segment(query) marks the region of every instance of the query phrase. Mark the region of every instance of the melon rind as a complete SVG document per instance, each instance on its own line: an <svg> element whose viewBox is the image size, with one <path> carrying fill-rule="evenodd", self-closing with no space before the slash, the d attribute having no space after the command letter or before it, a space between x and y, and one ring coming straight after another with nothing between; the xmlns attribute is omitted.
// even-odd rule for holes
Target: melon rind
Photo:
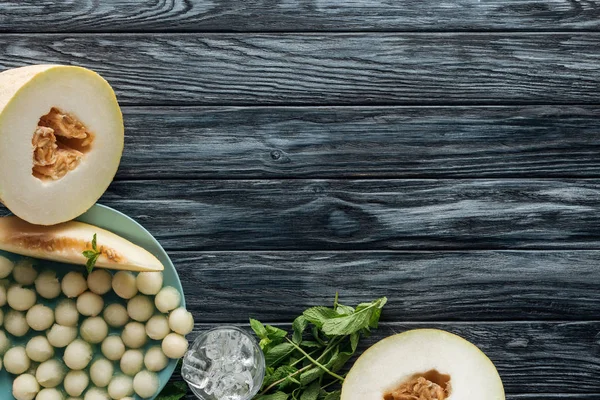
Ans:
<svg viewBox="0 0 600 400"><path fill-rule="evenodd" d="M16 215L29 222L42 225L51 225L73 219L87 211L103 194L113 179L119 166L124 144L123 118L115 94L108 82L95 72L81 67L56 65L35 65L13 69L0 73L0 201ZM61 179L54 181L43 181L32 175L33 155L32 137L41 116L47 114L53 106L77 117L95 136L91 149L84 157L80 165Z"/></svg>
<svg viewBox="0 0 600 400"><path fill-rule="evenodd" d="M0 218L0 249L25 256L73 264L85 265L87 259L82 255L83 251L91 249L91 242L95 233L97 237L97 246L102 252L95 265L97 267L111 269L141 272L161 271L165 269L160 261L148 251L113 233L92 225L76 221L72 221L51 226L33 225L14 216ZM115 257L108 257L109 253Z"/></svg>
<svg viewBox="0 0 600 400"><path fill-rule="evenodd" d="M367 350L355 363L345 379L342 389L341 400L383 400L385 395L415 375L436 369L439 373L450 375L451 392L447 400L505 400L505 395L501 379L493 363L478 347L458 336L441 330L431 329L417 329L394 335L380 341Z"/></svg>

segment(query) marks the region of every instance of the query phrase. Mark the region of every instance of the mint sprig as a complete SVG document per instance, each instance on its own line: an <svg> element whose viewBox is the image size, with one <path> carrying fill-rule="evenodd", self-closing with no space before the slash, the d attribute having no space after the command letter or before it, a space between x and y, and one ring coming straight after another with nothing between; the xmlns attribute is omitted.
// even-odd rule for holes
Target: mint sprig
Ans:
<svg viewBox="0 0 600 400"><path fill-rule="evenodd" d="M337 390L330 391L330 387L343 383L344 375L339 373L356 351L361 337L369 335L372 329L377 328L382 309L387 301L385 297L353 307L341 305L336 294L333 307L311 307L294 320L292 335L276 327L265 325L254 319L249 320L251 327L260 340L260 346L265 354L266 364L266 375L260 393L253 400L339 400L341 391Z"/></svg>
<svg viewBox="0 0 600 400"><path fill-rule="evenodd" d="M98 249L97 244L97 235L94 233L92 241L92 250L86 250L82 252L83 256L87 259L86 266L88 274L91 273L98 259L102 252Z"/></svg>

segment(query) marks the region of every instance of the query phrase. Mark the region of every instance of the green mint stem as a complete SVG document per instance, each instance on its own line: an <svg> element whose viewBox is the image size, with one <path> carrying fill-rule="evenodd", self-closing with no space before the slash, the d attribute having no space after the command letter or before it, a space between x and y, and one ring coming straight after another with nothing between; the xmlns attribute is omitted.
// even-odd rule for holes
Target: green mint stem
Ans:
<svg viewBox="0 0 600 400"><path fill-rule="evenodd" d="M344 382L344 378L337 374L331 371L316 360L314 359L307 353L297 345L291 340L287 338L285 339L294 347L304 355L305 355L308 360L328 374L342 382Z"/></svg>

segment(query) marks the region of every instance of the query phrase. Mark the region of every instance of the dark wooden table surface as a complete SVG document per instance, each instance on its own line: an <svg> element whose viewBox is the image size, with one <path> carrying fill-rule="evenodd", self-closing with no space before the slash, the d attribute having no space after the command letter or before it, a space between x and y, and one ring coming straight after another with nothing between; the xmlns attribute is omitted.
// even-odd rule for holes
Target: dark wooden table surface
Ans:
<svg viewBox="0 0 600 400"><path fill-rule="evenodd" d="M104 75L115 88L126 118L126 149L118 176L101 202L124 212L146 226L170 253L178 269L199 330L215 324L245 324L249 316L270 322L286 323L308 306L329 303L337 290L348 304L388 295L383 325L372 340L413 327L438 327L463 335L486 351L503 376L508 399L600 399L600 1L568 0L101 0L1 0L0 5L0 65L2 69L34 63L63 63L87 66Z"/></svg>

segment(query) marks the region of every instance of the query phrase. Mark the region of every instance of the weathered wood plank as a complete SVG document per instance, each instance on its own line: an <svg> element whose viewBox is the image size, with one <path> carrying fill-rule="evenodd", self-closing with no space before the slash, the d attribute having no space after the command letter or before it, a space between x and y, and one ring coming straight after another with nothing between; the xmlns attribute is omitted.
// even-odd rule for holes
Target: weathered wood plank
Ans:
<svg viewBox="0 0 600 400"><path fill-rule="evenodd" d="M600 33L581 34L433 34L260 34L66 35L1 35L0 40L0 68L43 62L78 64L93 68L105 76L115 87L122 104L258 105L389 104L481 104L600 103Z"/></svg>
<svg viewBox="0 0 600 400"><path fill-rule="evenodd" d="M527 106L523 107L235 107L125 108L126 148L117 179L139 178L301 178L422 177L596 177L600 177L600 107L564 106Z"/></svg>
<svg viewBox="0 0 600 400"><path fill-rule="evenodd" d="M324 31L375 30L473 30L526 29L545 30L568 29L598 29L600 25L600 6L597 1L539 0L493 0L482 2L459 0L449 2L409 0L378 0L374 1L354 0L330 0L326 2L297 0L253 1L240 2L221 0L214 1L190 0L179 0L158 2L154 0L121 0L103 1L79 0L64 2L45 0L4 0L0 5L0 31L25 32L47 32L176 31Z"/></svg>
<svg viewBox="0 0 600 400"><path fill-rule="evenodd" d="M600 382L597 378L600 373L600 359L597 355L600 348L598 341L600 321L572 323L515 323L511 322L499 323L436 323L420 324L390 323L382 324L372 337L365 340L361 345L361 350L386 336L416 328L435 328L447 330L466 338L482 349L495 364L503 380L508 399L527 399L526 394L539 394L535 399L548 399L571 398L562 394L596 394L596 397L574 396L575 399L597 399L600 392ZM209 326L197 326L191 337L195 337L198 331Z"/></svg>
<svg viewBox="0 0 600 400"><path fill-rule="evenodd" d="M268 321L288 321L308 307L332 303L335 293L339 292L342 300L349 304L371 301L376 297L387 296L390 301L386 306L385 321L457 321L594 320L600 318L600 294L597 289L600 278L600 251L499 251L443 252L172 252L171 257L181 277L189 309L196 313L198 322L245 322L250 314Z"/></svg>
<svg viewBox="0 0 600 400"><path fill-rule="evenodd" d="M158 180L154 181L120 181L113 184L101 201L135 218L147 227L167 249L226 250L270 250L295 249L299 250L422 249L512 249L600 248L600 182L593 180L283 180L257 181Z"/></svg>

